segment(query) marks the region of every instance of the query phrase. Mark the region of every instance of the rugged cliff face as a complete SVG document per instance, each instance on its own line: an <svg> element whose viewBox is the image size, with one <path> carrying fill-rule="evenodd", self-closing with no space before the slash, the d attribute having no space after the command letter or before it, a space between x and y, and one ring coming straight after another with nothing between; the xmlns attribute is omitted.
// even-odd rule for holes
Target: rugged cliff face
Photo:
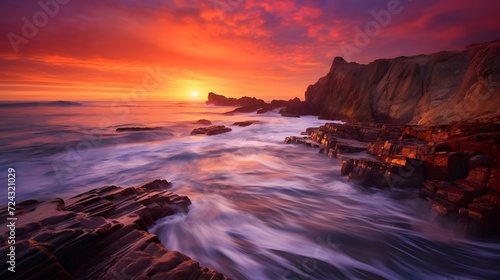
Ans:
<svg viewBox="0 0 500 280"><path fill-rule="evenodd" d="M316 108L321 118L368 122L374 121L398 124L415 123L422 124L445 123L467 119L491 117L500 115L500 39L489 43L471 45L463 51L441 52L430 55L424 55L377 60L367 65L348 63L340 57L335 58L329 73L315 84L308 87L305 95L307 103Z"/></svg>

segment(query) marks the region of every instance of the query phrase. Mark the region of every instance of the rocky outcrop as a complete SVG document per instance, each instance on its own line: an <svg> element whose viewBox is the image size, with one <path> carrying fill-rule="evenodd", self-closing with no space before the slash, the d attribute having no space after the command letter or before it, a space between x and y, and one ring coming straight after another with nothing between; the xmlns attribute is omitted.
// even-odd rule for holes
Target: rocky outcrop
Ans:
<svg viewBox="0 0 500 280"><path fill-rule="evenodd" d="M243 106L262 105L266 105L266 103L261 99L257 99L254 97L242 97L238 99L234 98L228 98L222 95L219 95L212 92L208 93L208 99L206 102L207 105L226 106Z"/></svg>
<svg viewBox="0 0 500 280"><path fill-rule="evenodd" d="M258 114L263 114L278 108L282 108L279 112L282 116L289 117L300 117L300 115L317 115L315 107L305 101L302 101L296 97L287 101L285 100L272 100L269 104L260 99L244 97L238 99L232 98L227 98L223 95L219 95L209 92L207 104L213 104L217 106L240 106L224 114L247 113L251 113L255 112Z"/></svg>
<svg viewBox="0 0 500 280"><path fill-rule="evenodd" d="M16 214L15 273L4 269L0 272L0 279L226 279L223 275L211 269L202 266L185 255L176 251L170 251L161 244L157 236L149 233L147 227L160 218L179 212L186 212L191 202L187 197L174 194L167 189L172 185L164 180L157 180L137 187L123 188L115 186L104 187L92 190L65 201L58 199L45 202L30 200L16 205ZM8 233L6 225L2 224L1 260L2 264L7 264L6 256L13 249L7 243ZM6 221L8 215L3 208L0 216L1 222Z"/></svg>
<svg viewBox="0 0 500 280"><path fill-rule="evenodd" d="M285 144L304 144L310 147L319 148L319 152L343 161L339 174L364 187L391 188L406 188L411 187L420 189L419 196L432 201L433 214L440 219L450 219L455 222L455 228L461 232L478 235L487 234L500 234L500 117L482 122L474 121L462 122L445 125L422 126L414 125L400 126L371 123L340 124L336 123L329 123L317 128L308 128L302 137L293 136L285 138Z"/></svg>
<svg viewBox="0 0 500 280"><path fill-rule="evenodd" d="M500 39L493 42L469 46L464 51L443 52L427 55L389 59L380 59L365 65L347 62L339 57L335 58L328 74L313 85L309 86L305 94L306 101L318 114L321 118L346 120L353 122L377 122L397 124L405 124L409 123L426 124L446 123L481 117L491 117L500 115Z"/></svg>
<svg viewBox="0 0 500 280"><path fill-rule="evenodd" d="M227 127L223 125L214 125L214 126L198 128L193 130L191 133L191 135L201 135L205 134L209 136L221 134L226 133L232 131L232 129Z"/></svg>

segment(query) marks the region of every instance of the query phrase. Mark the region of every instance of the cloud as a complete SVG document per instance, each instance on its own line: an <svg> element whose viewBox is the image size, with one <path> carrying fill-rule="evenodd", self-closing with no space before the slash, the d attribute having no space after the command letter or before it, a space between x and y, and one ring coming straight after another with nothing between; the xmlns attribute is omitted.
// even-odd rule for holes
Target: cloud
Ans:
<svg viewBox="0 0 500 280"><path fill-rule="evenodd" d="M375 20L370 12L385 10L390 1L360 0L353 1L315 0L276 1L250 0L154 0L150 1L128 0L73 1L61 6L57 14L48 21L28 43L19 45L19 53L15 54L9 40L0 40L0 82L15 84L17 90L24 83L32 89L35 82L45 85L51 82L62 84L70 79L72 85L99 88L123 88L141 78L147 66L160 65L171 73L170 84L176 86L165 90L175 90L179 97L186 88L201 86L200 92L217 88L236 91L223 93L229 95L250 95L261 97L289 98L302 95L306 87L328 71L334 56L342 56L341 43L353 43L356 27L363 30L368 22ZM412 1L400 0L402 13L392 15L390 24L380 29L380 33L371 39L369 44L351 57L355 61L366 63L378 58L427 53L448 49L460 49L469 44L498 39L500 24L496 17L500 9L495 0L482 1L480 5L469 1L433 0ZM41 10L37 0L20 1L5 0L0 3L0 35L5 39L10 32L22 35L23 17L32 20L34 14Z"/></svg>

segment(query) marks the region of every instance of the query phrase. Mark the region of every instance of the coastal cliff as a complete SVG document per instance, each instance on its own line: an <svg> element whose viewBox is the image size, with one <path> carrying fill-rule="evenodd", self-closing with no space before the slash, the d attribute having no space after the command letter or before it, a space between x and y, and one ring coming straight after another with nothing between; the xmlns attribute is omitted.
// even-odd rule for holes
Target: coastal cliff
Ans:
<svg viewBox="0 0 500 280"><path fill-rule="evenodd" d="M409 123L422 124L446 123L464 120L496 116L500 115L500 50L500 40L487 43L472 45L461 51L446 51L433 54L389 59L380 59L365 65L346 61L339 57L335 58L329 73L307 88L305 95L306 101L310 106L314 107L320 118L331 119L339 119L355 122L379 122L397 124L405 124Z"/></svg>

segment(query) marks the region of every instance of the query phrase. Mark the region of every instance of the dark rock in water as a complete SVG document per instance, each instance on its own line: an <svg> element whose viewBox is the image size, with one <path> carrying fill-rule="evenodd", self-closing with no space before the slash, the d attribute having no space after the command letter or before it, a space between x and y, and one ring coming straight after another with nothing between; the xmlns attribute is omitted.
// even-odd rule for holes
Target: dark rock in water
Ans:
<svg viewBox="0 0 500 280"><path fill-rule="evenodd" d="M287 117L300 118L300 115L295 113L288 113L286 109L287 108L282 108L279 112L283 117Z"/></svg>
<svg viewBox="0 0 500 280"><path fill-rule="evenodd" d="M189 199L184 196L179 196L169 191L170 183L164 180L157 180L140 186L128 188L111 186L94 189L67 200L57 199L45 202L31 201L16 209L17 220L16 226L16 270L14 278L12 272L5 270L0 271L0 279L156 279L200 279L225 279L222 274L200 265L186 256L176 251L170 251L161 244L157 236L148 232L147 227L159 219L175 213L188 211ZM7 211L1 210L0 217L2 224L8 216ZM8 252L9 246L5 241L0 248L1 252ZM9 232L3 229L2 240L7 240ZM6 254L1 253L0 262L7 263ZM1 229L8 228L3 223Z"/></svg>
<svg viewBox="0 0 500 280"><path fill-rule="evenodd" d="M287 106L287 104L291 101L281 100L272 100L270 104L272 106L277 108L279 107L283 107Z"/></svg>
<svg viewBox="0 0 500 280"><path fill-rule="evenodd" d="M257 105L263 106L268 105L261 99L257 99L254 97L242 97L238 99L234 98L226 98L225 96L216 94L212 92L211 91L208 95L208 99L206 102L207 106L208 105L212 104L218 106L248 106Z"/></svg>
<svg viewBox="0 0 500 280"><path fill-rule="evenodd" d="M305 101L302 101L297 97L287 102L286 106L283 111L279 112L284 116L303 115L318 115L316 110L313 105L310 104Z"/></svg>
<svg viewBox="0 0 500 280"><path fill-rule="evenodd" d="M191 135L196 135L205 134L210 136L213 135L221 134L226 133L232 131L232 129L224 126L225 125L214 125L216 126L205 127L194 129L191 133Z"/></svg>
<svg viewBox="0 0 500 280"><path fill-rule="evenodd" d="M259 121L244 121L240 122L235 122L233 125L241 127L244 127L249 126L258 122Z"/></svg>
<svg viewBox="0 0 500 280"><path fill-rule="evenodd" d="M121 127L116 129L116 132L135 131L148 131L160 129L157 127Z"/></svg>
<svg viewBox="0 0 500 280"><path fill-rule="evenodd" d="M203 119L201 119L196 122L197 124L206 125L212 125L212 122L209 120Z"/></svg>
<svg viewBox="0 0 500 280"><path fill-rule="evenodd" d="M251 105L240 107L237 108L231 111L225 113L225 114L242 113L249 113L256 112L265 108L269 108L268 106L264 104L265 105L256 104L258 105Z"/></svg>
<svg viewBox="0 0 500 280"><path fill-rule="evenodd" d="M256 111L257 114L263 114L273 110L274 109L276 108L272 106L267 106L262 108L261 108Z"/></svg>

